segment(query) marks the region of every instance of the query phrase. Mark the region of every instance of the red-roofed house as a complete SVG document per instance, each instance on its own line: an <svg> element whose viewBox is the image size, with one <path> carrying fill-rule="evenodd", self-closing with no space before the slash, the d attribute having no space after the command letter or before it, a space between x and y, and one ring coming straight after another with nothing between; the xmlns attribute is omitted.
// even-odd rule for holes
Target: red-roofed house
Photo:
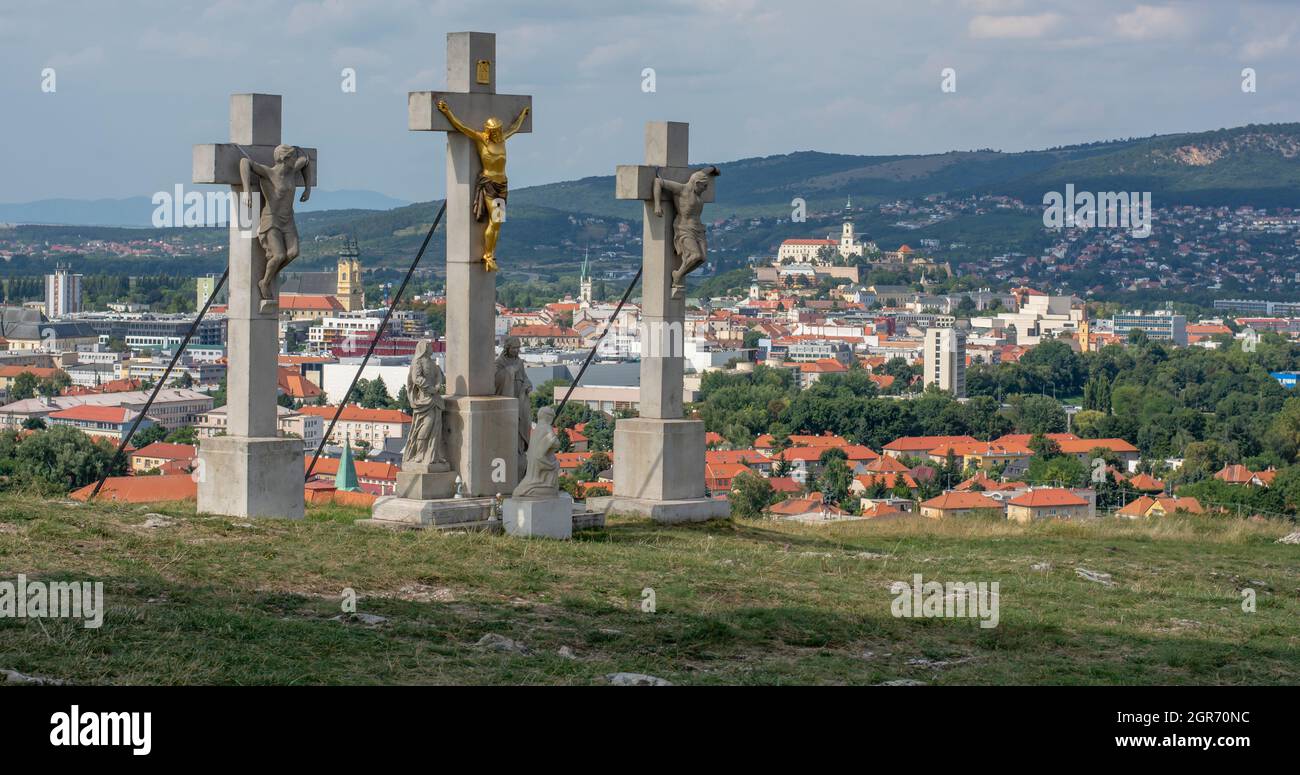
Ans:
<svg viewBox="0 0 1300 775"><path fill-rule="evenodd" d="M197 448L190 445L168 443L159 441L151 443L129 455L130 472L137 474L153 470L161 470L169 464L178 463L188 467L192 465L197 456Z"/></svg>
<svg viewBox="0 0 1300 775"><path fill-rule="evenodd" d="M509 331L510 336L518 338L523 346L530 346L580 347L583 342L581 334L573 328L551 325L525 325L512 327Z"/></svg>
<svg viewBox="0 0 1300 775"><path fill-rule="evenodd" d="M710 463L706 461L705 468L705 478L706 488L712 493L723 493L731 491L734 479L741 473L748 472L758 475L742 463Z"/></svg>
<svg viewBox="0 0 1300 775"><path fill-rule="evenodd" d="M886 444L883 448L883 453L893 458L910 457L925 457L933 450L954 444L978 441L970 436L927 436L901 437Z"/></svg>
<svg viewBox="0 0 1300 775"><path fill-rule="evenodd" d="M1007 518L1024 524L1038 519L1059 518L1077 518L1094 516L1095 512L1091 502L1066 489L1056 488L1040 488L1031 490L1007 501Z"/></svg>
<svg viewBox="0 0 1300 775"><path fill-rule="evenodd" d="M1194 514L1202 514L1206 512L1195 497L1169 497L1153 498L1149 496L1140 496L1117 511L1116 514L1135 518L1140 517L1154 517L1165 516L1179 512Z"/></svg>
<svg viewBox="0 0 1300 775"><path fill-rule="evenodd" d="M122 407L83 405L52 412L46 417L49 425L63 425L75 428L94 438L105 438L116 442L121 440L128 431L139 413L133 410ZM143 430L157 423L147 416L139 423L138 430Z"/></svg>
<svg viewBox="0 0 1300 775"><path fill-rule="evenodd" d="M1004 504L979 493L948 492L920 503L921 515L930 518L946 518L967 516L976 512L994 512L1002 515Z"/></svg>
<svg viewBox="0 0 1300 775"><path fill-rule="evenodd" d="M341 445L349 435L353 442L365 441L374 449L383 448L385 438L405 438L412 420L410 416L398 410L392 409L367 409L354 405L347 405L340 416L332 434L329 438L329 444ZM303 414L321 417L327 426L338 407L334 406L304 406L299 411Z"/></svg>

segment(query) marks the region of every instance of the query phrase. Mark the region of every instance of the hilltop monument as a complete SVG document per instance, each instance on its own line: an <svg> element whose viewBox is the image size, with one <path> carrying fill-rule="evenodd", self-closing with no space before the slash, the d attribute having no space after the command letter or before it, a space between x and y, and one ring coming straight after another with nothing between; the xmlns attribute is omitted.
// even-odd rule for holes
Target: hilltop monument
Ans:
<svg viewBox="0 0 1300 775"><path fill-rule="evenodd" d="M496 495L510 493L522 476L519 393L498 394L495 343L496 305L495 290L496 238L506 213L506 137L531 131L531 97L496 94L495 34L459 31L447 35L447 90L411 92L408 97L408 130L447 132L446 197L446 371L441 455L449 466L452 483L459 475L464 497L448 499L429 490L404 492L407 497L377 499L368 524L421 527L467 526L487 520ZM513 121L505 131L503 117Z"/></svg>
<svg viewBox="0 0 1300 775"><path fill-rule="evenodd" d="M683 418L685 275L704 264L707 246L701 216L704 203L713 201L716 166L695 170L688 167L688 124L677 122L648 122L645 131L645 165L619 165L616 177L616 198L643 201L643 267L639 417L616 421L614 445L614 496L588 499L588 508L607 513L625 513L646 516L662 522L701 521L730 515L729 503L708 498L704 480L705 433L702 421Z"/></svg>
<svg viewBox="0 0 1300 775"><path fill-rule="evenodd" d="M316 182L316 150L281 144L281 96L266 94L234 94L230 101L230 142L193 146L193 183L229 185L258 219L256 233L240 229L239 217L230 217L229 242L228 364L227 379L228 435L202 440L199 449L198 511L237 517L304 517L302 440L279 437L277 415L277 365L279 346L279 311L273 293L277 273L297 255L297 236L292 200L298 186L304 187L303 202ZM254 174L259 186L252 187Z"/></svg>

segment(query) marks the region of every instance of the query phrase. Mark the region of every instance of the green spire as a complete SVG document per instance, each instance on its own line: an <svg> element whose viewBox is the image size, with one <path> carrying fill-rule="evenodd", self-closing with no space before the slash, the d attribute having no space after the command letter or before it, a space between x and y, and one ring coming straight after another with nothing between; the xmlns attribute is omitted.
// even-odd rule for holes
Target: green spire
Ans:
<svg viewBox="0 0 1300 775"><path fill-rule="evenodd" d="M345 443L335 478L335 490L354 492L360 491L358 480L350 444L350 433L345 438Z"/></svg>

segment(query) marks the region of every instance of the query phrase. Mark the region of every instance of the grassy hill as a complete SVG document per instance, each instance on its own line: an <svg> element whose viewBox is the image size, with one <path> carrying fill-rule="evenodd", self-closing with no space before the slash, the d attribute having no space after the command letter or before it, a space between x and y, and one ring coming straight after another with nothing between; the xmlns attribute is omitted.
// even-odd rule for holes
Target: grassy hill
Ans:
<svg viewBox="0 0 1300 775"><path fill-rule="evenodd" d="M86 630L77 621L0 618L0 668L78 683L218 684L469 683L599 684L616 671L647 673L678 684L877 683L905 679L934 684L1233 684L1300 683L1300 547L1273 543L1290 525L1175 519L1147 523L1107 520L1026 526L982 521L863 523L817 528L744 520L678 528L621 520L569 542L524 541L485 534L396 533L353 526L359 512L314 509L299 523L197 516L183 504L154 508L66 504L0 493L0 579L104 581L108 608L102 629ZM1000 625L982 630L975 619L901 619L891 616L889 584L917 573L936 581L999 581ZM359 593L358 612L385 617L378 623L336 619L345 587ZM527 653L476 646L488 634L522 643ZM1076 567L1113 574L1114 587L1078 577ZM1243 613L1238 589L1257 589L1258 612ZM654 589L657 612L640 610L645 588Z"/></svg>

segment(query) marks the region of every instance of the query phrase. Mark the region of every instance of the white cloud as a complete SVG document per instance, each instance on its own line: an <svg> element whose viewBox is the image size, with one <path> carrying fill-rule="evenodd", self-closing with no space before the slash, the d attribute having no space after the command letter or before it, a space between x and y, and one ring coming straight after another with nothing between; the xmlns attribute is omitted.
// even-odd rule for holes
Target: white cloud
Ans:
<svg viewBox="0 0 1300 775"><path fill-rule="evenodd" d="M1192 26L1189 16L1183 11L1170 6L1159 6L1139 5L1130 12L1117 15L1114 20L1115 29L1119 36L1135 40L1147 40L1171 37L1179 37L1187 33Z"/></svg>
<svg viewBox="0 0 1300 775"><path fill-rule="evenodd" d="M979 15L971 19L968 28L971 37L981 39L1031 39L1042 38L1058 28L1063 19L1059 14L1051 13L1044 14L1001 16Z"/></svg>

